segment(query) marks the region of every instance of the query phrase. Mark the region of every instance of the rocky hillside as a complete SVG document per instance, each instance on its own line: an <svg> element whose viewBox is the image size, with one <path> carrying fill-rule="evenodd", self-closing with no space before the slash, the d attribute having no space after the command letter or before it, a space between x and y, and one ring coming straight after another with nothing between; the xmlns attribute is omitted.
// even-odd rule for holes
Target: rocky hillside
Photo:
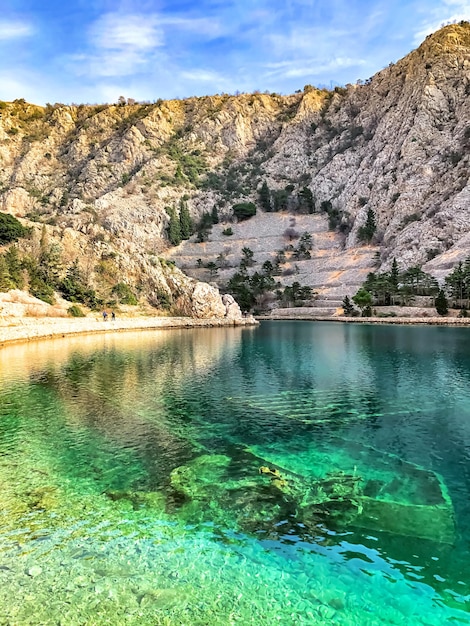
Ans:
<svg viewBox="0 0 470 626"><path fill-rule="evenodd" d="M80 106L49 105L43 108L20 101L0 102L0 208L39 230L45 225L49 237L63 248L64 265L78 257L92 284L101 282L106 272L108 284L122 280L138 287L141 294L157 305L162 293L188 311L194 284L160 259L168 248L166 230L171 206L178 212L183 198L195 222L216 206L221 221L231 222L234 204L253 201L260 207L259 189L267 184L276 213L265 214L266 220L278 223L271 235L280 238L290 215L305 222L304 229L314 235L312 255L324 260L306 268L302 281L315 287L333 285L340 296L340 285L356 285L369 267L387 269L395 256L403 268L418 264L441 279L456 261L470 256L470 23L463 22L445 27L427 38L419 48L364 82L329 91L306 86L303 91L290 96L264 94L220 95L144 104L123 103L107 106ZM358 233L372 210L377 224L371 248L359 240ZM181 246L175 259L190 269L189 257L194 256L194 240ZM227 244L215 228L212 253L218 256ZM326 213L335 218L330 232ZM338 272L347 269L349 274L338 281ZM263 251L264 259L276 249Z"/></svg>

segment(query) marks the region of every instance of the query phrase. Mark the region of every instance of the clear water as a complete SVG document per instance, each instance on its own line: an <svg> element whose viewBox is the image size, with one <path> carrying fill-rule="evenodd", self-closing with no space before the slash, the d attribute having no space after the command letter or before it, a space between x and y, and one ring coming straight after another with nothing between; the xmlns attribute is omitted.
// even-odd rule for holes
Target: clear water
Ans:
<svg viewBox="0 0 470 626"><path fill-rule="evenodd" d="M353 325L299 322L267 322L254 329L216 329L169 331L68 339L2 348L0 359L0 624L11 625L223 625L236 624L421 625L470 624L470 335L468 329ZM423 504L423 515L434 514L437 500L412 474L441 477L443 493L449 493L456 521L452 538L423 537L382 528L366 529L344 517L312 516L257 472L260 465L277 466L295 487L298 503L311 482L329 471L356 473L395 484L398 497ZM431 522L417 524L434 533Z"/></svg>

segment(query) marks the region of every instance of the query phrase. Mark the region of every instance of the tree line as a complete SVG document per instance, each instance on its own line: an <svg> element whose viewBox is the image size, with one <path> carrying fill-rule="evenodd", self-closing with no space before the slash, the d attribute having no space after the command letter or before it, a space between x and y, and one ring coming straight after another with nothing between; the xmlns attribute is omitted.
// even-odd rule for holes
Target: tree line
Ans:
<svg viewBox="0 0 470 626"><path fill-rule="evenodd" d="M470 307L470 256L465 261L459 262L445 279L443 285L440 285L436 278L423 270L420 266L413 266L403 271L399 269L396 259L394 257L390 271L386 272L369 273L366 280L358 291L351 299L347 295L343 301L343 307L346 314L351 315L355 313L354 304L358 307L363 316L371 316L372 306L384 306L395 305L406 306L411 305L415 296L426 296L431 297L438 313L442 315L448 314L449 301L453 308L461 309L463 317L467 315L467 311Z"/></svg>

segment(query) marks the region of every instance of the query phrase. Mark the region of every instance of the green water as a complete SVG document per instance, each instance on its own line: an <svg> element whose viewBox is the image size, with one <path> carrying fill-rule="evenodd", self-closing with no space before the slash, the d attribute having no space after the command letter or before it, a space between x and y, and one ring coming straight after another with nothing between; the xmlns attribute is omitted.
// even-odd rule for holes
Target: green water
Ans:
<svg viewBox="0 0 470 626"><path fill-rule="evenodd" d="M320 624L352 626L470 624L470 335L468 329L351 325L299 322L265 322L259 328L184 330L70 339L2 348L0 359L0 624L11 625L259 625ZM332 474L352 483L360 495L394 508L372 524L351 494L310 507ZM288 487L257 471L261 465L278 468Z"/></svg>

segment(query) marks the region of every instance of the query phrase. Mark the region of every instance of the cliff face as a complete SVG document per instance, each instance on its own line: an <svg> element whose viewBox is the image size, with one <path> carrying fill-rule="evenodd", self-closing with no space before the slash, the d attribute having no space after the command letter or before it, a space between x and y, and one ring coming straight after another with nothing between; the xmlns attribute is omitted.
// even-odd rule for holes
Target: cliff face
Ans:
<svg viewBox="0 0 470 626"><path fill-rule="evenodd" d="M44 223L51 238L61 243L66 258L79 258L83 265L90 264L92 281L97 264L112 257L115 273L138 285L149 298L166 291L183 310L191 310L196 284L157 257L169 246L164 234L169 221L166 207L175 206L185 197L194 220L217 205L221 219L230 219L234 202L258 201L257 189L264 180L271 190L288 188L287 206L294 209L298 192L307 187L312 191L316 212L326 201L339 212L342 235L335 235L341 252L351 251L352 259L358 248L358 230L364 223L369 208L376 214L379 266L386 270L395 256L403 267L418 264L440 277L455 261L470 255L470 104L470 24L449 25L428 38L419 48L364 83L329 91L307 88L289 97L272 94L226 95L123 106L50 106L43 108L20 101L0 104L0 208L41 229ZM330 254L327 270L335 272L335 254Z"/></svg>

